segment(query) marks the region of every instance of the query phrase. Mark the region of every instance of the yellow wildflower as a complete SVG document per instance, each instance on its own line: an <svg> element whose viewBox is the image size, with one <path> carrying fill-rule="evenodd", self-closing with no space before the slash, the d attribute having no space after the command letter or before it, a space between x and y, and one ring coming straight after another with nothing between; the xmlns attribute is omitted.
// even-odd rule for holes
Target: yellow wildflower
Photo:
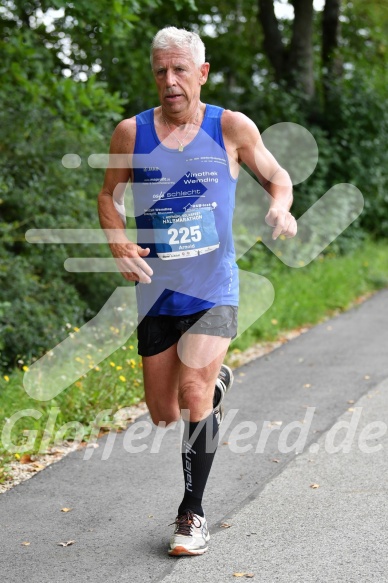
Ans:
<svg viewBox="0 0 388 583"><path fill-rule="evenodd" d="M23 372L24 370L26 373L29 369L29 367L25 365L22 367Z"/></svg>
<svg viewBox="0 0 388 583"><path fill-rule="evenodd" d="M116 365L116 369L117 371L122 370L122 366L118 365L117 367Z"/></svg>
<svg viewBox="0 0 388 583"><path fill-rule="evenodd" d="M73 329L76 333L77 332L80 330L78 327L73 327Z"/></svg>
<svg viewBox="0 0 388 583"><path fill-rule="evenodd" d="M9 376L5 375L3 376L5 377L3 377L6 382L9 382Z"/></svg>
<svg viewBox="0 0 388 583"><path fill-rule="evenodd" d="M114 362L112 360L110 363L110 366L115 367L116 366Z"/></svg>
<svg viewBox="0 0 388 583"><path fill-rule="evenodd" d="M123 382L127 381L126 380L126 376L125 378L123 375L120 375L119 379Z"/></svg>

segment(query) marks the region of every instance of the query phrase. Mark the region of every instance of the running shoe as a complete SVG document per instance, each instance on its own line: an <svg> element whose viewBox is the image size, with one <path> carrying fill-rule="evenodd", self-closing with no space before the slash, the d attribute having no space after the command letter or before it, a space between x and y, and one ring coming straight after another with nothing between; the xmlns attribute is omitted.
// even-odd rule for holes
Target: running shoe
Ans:
<svg viewBox="0 0 388 583"><path fill-rule="evenodd" d="M206 519L187 509L182 515L178 515L175 520L175 529L170 541L170 546L168 554L173 556L200 555L206 552L208 548L207 542L210 538Z"/></svg>
<svg viewBox="0 0 388 583"><path fill-rule="evenodd" d="M223 364L222 365L216 381L215 395L213 403L213 409L217 419L219 426L222 421L224 416L224 408L222 404L225 396L226 392L228 392L232 386L234 378L232 371L227 365Z"/></svg>

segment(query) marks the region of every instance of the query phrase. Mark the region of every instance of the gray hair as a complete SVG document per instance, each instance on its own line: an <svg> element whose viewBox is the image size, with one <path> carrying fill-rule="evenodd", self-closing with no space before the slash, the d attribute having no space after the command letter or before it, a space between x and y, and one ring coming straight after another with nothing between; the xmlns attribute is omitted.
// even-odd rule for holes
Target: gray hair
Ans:
<svg viewBox="0 0 388 583"><path fill-rule="evenodd" d="M175 27L165 27L158 32L153 39L151 46L151 53L150 57L151 67L153 64L153 51L160 49L165 50L174 47L187 49L191 52L194 62L198 67L204 63L205 63L205 46L198 34L188 31L185 29L179 29Z"/></svg>

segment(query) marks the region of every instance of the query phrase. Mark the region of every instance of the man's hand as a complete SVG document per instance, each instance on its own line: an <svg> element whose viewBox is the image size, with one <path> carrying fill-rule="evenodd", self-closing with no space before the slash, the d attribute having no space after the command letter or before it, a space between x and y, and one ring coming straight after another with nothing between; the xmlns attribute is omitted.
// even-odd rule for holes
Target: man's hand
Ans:
<svg viewBox="0 0 388 583"><path fill-rule="evenodd" d="M153 271L149 265L142 258L147 256L150 252L149 248L144 249L137 245L136 243L114 243L110 244L110 247L112 254L116 261L116 263L124 278L129 281L137 281L143 283L151 283L151 276L153 275Z"/></svg>
<svg viewBox="0 0 388 583"><path fill-rule="evenodd" d="M296 220L288 210L282 207L277 207L275 206L270 208L265 218L265 222L270 226L275 228L272 234L272 239L275 240L277 239L279 235L283 235L288 238L294 237L297 232L297 225Z"/></svg>

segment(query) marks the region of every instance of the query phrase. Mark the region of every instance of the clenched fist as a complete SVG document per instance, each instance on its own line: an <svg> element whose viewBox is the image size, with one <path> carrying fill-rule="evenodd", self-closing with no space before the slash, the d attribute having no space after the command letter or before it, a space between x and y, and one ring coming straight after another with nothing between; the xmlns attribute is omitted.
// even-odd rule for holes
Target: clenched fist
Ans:
<svg viewBox="0 0 388 583"><path fill-rule="evenodd" d="M265 218L265 222L270 226L274 228L272 235L272 239L275 240L277 239L279 235L283 235L288 238L294 237L297 232L297 224L296 220L293 216L287 209L280 207L275 206L270 208Z"/></svg>

